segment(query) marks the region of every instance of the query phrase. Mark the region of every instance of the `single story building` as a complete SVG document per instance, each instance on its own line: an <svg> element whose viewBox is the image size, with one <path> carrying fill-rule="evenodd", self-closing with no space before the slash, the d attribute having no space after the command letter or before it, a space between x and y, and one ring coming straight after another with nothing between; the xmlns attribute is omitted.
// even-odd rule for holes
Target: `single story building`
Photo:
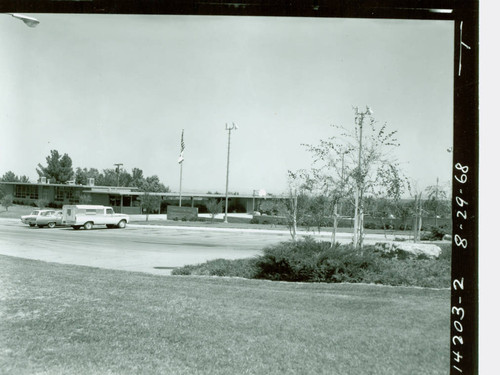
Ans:
<svg viewBox="0 0 500 375"><path fill-rule="evenodd" d="M65 204L75 204L80 203L112 206L116 212L131 214L141 214L142 211L140 197L145 194L134 187L95 186L91 180L87 185L65 184L55 184L43 178L42 182L36 183L10 182L0 182L0 187L4 194L11 194L15 204L36 205L37 200L45 199L51 207L61 207ZM228 194L228 212L252 213L258 206L260 201L266 199L262 196L249 194L250 195ZM199 207L205 210L205 205L209 199L225 200L225 194L211 193L202 194L196 193L182 192L182 207ZM169 192L170 193L149 193L150 195L162 197L157 212L165 213L168 205L179 206L179 193Z"/></svg>

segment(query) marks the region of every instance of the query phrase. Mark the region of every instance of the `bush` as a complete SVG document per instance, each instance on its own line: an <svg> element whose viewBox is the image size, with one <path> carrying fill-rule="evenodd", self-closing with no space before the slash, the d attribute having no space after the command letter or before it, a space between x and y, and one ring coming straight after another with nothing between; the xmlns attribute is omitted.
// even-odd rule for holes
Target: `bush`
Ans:
<svg viewBox="0 0 500 375"><path fill-rule="evenodd" d="M362 252L354 250L351 245L341 245L337 244L334 248L330 248L330 244L326 242L317 242L309 236L304 239L296 242L286 242L264 249L264 254L257 262L258 272L256 277L273 280L295 281L336 282L361 282L363 270L367 268L372 264L374 257L373 252Z"/></svg>
<svg viewBox="0 0 500 375"><path fill-rule="evenodd" d="M46 199L39 199L35 201L36 206L40 208L40 209L44 209L49 203L50 202Z"/></svg>
<svg viewBox="0 0 500 375"><path fill-rule="evenodd" d="M438 227L434 226L432 227L431 227L429 232L422 233L421 238L421 240L432 241L438 240L442 240L443 236L449 232L443 227Z"/></svg>
<svg viewBox="0 0 500 375"><path fill-rule="evenodd" d="M226 276L250 278L254 278L256 274L257 270L255 266L256 261L255 257L250 259L238 259L234 260L218 259L207 262L199 265L185 266L172 271L172 275L194 275L217 276Z"/></svg>
<svg viewBox="0 0 500 375"><path fill-rule="evenodd" d="M1 206L5 207L6 211L8 211L8 208L14 204L13 201L13 196L10 194L8 194L4 196L0 199L0 202Z"/></svg>
<svg viewBox="0 0 500 375"><path fill-rule="evenodd" d="M439 244L443 251L438 259L419 258L406 253L396 256L389 256L372 246L365 246L362 251L356 250L350 245L343 245L337 244L333 249L328 242L317 242L310 236L296 242L285 242L265 248L262 256L250 259L229 260L219 259L194 266L187 266L173 271L173 275L188 275L233 276L281 281L320 282L330 282L335 283L344 282L359 283L357 282L391 285L419 286L424 287L449 287L451 274L451 243Z"/></svg>
<svg viewBox="0 0 500 375"><path fill-rule="evenodd" d="M364 228L367 229L379 229L376 227L378 227L375 223L371 222L367 222L365 223L364 224Z"/></svg>

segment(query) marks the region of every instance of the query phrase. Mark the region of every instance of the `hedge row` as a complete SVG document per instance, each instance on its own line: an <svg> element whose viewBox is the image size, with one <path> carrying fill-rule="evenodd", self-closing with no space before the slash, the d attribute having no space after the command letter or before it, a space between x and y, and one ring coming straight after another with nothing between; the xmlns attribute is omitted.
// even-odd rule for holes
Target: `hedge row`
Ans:
<svg viewBox="0 0 500 375"><path fill-rule="evenodd" d="M285 242L265 248L263 255L252 259L228 260L219 259L199 265L182 267L173 271L173 275L198 275L229 276L280 281L321 282L337 283L342 282L362 283L430 287L450 287L450 276L451 244L442 245L443 250L440 257L436 259L409 256L401 257L393 257L377 250L372 246L367 246L361 251L356 250L350 245L338 245L333 248L327 242L318 242L311 238L306 238L296 242Z"/></svg>

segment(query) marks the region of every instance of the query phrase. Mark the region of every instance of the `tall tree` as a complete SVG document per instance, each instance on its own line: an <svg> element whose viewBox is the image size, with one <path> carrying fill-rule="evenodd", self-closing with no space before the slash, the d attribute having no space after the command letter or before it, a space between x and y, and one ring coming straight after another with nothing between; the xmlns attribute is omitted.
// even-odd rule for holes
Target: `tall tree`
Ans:
<svg viewBox="0 0 500 375"><path fill-rule="evenodd" d="M206 206L211 216L211 222L213 222L216 215L222 213L222 210L224 202L222 200L214 199L216 198L212 198L207 201L207 202Z"/></svg>
<svg viewBox="0 0 500 375"><path fill-rule="evenodd" d="M394 208L397 216L398 217L400 218L402 226L403 226L403 230L406 231L407 227L407 223L408 219L412 216L414 204L411 202L400 200L398 201L397 201Z"/></svg>
<svg viewBox="0 0 500 375"><path fill-rule="evenodd" d="M77 167L75 173L75 183L79 185L87 185L88 183L89 178L93 178L94 180L95 185L99 179L100 175L99 171L95 168L89 168L91 169Z"/></svg>
<svg viewBox="0 0 500 375"><path fill-rule="evenodd" d="M426 210L427 210L433 214L435 222L435 226L437 226L437 218L446 211L448 204L446 191L444 187L440 185L438 177L436 180L436 184L426 187L425 192L427 195L427 199L424 204Z"/></svg>
<svg viewBox="0 0 500 375"><path fill-rule="evenodd" d="M141 195L139 199L141 203L142 211L142 213L146 212L146 220L147 222L149 218L149 214L154 212L156 209L160 210L161 201L161 197L160 196L152 195L149 191L145 191L143 195Z"/></svg>
<svg viewBox="0 0 500 375"><path fill-rule="evenodd" d="M73 178L74 172L72 166L72 161L70 157L66 153L61 156L57 150L51 150L50 155L46 157L47 166L45 167L39 163L36 170L40 178L41 177L45 177L55 183L65 183Z"/></svg>
<svg viewBox="0 0 500 375"><path fill-rule="evenodd" d="M101 186L117 186L118 175L115 169L104 169L102 173L100 173L97 180L96 181L96 185Z"/></svg>
<svg viewBox="0 0 500 375"><path fill-rule="evenodd" d="M140 187L143 184L144 180L143 172L141 169L137 168L133 168L132 170L130 186L136 187Z"/></svg>
<svg viewBox="0 0 500 375"><path fill-rule="evenodd" d="M13 171L9 171L5 173L4 174L0 180L4 182L19 182L19 177L12 172Z"/></svg>
<svg viewBox="0 0 500 375"><path fill-rule="evenodd" d="M171 190L170 189L160 182L159 177L156 175L152 175L154 176L146 177L140 185L139 188L145 191L154 192L168 192Z"/></svg>
<svg viewBox="0 0 500 375"><path fill-rule="evenodd" d="M313 173L315 184L323 189L333 201L332 206L336 212L339 201L343 200L345 196L350 196L355 209L353 244L358 248L362 247L364 228L363 220L364 214L364 201L367 195L375 195L381 191L385 191L386 197L394 198L399 197L404 187L404 178L397 162L392 155L392 151L399 146L396 136L397 131L389 131L386 124L380 126L375 120L369 107L362 113L355 107L355 128L350 130L340 126L332 126L335 130L335 134L328 138L320 141L318 146L305 145L314 157L313 165L317 166ZM334 217L339 216L334 212Z"/></svg>
<svg viewBox="0 0 500 375"><path fill-rule="evenodd" d="M4 174L0 179L0 181L7 182L29 182L29 178L28 177L24 175L22 176L18 176L13 173L15 172L9 171L5 173Z"/></svg>
<svg viewBox="0 0 500 375"><path fill-rule="evenodd" d="M309 203L305 193L309 179L306 172L303 169L295 172L288 171L288 191L284 199L279 200L277 204L279 214L285 217L293 242L297 240L297 230L298 224L307 212Z"/></svg>

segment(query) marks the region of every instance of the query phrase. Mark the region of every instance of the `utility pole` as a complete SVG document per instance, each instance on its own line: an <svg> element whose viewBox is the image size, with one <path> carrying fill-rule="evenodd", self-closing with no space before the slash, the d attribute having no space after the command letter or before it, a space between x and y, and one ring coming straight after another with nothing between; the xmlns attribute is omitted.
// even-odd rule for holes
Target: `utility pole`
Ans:
<svg viewBox="0 0 500 375"><path fill-rule="evenodd" d="M122 163L118 163L114 164L116 166L117 180L117 187L121 186L119 184L119 179L120 167L124 164Z"/></svg>
<svg viewBox="0 0 500 375"><path fill-rule="evenodd" d="M227 219L228 207L228 187L229 169L230 153L230 149L231 131L233 130L237 130L238 128L233 122L231 126L229 128L226 122L226 129L228 132L228 145L227 158L226 179L225 201L225 210L224 223L228 223Z"/></svg>

